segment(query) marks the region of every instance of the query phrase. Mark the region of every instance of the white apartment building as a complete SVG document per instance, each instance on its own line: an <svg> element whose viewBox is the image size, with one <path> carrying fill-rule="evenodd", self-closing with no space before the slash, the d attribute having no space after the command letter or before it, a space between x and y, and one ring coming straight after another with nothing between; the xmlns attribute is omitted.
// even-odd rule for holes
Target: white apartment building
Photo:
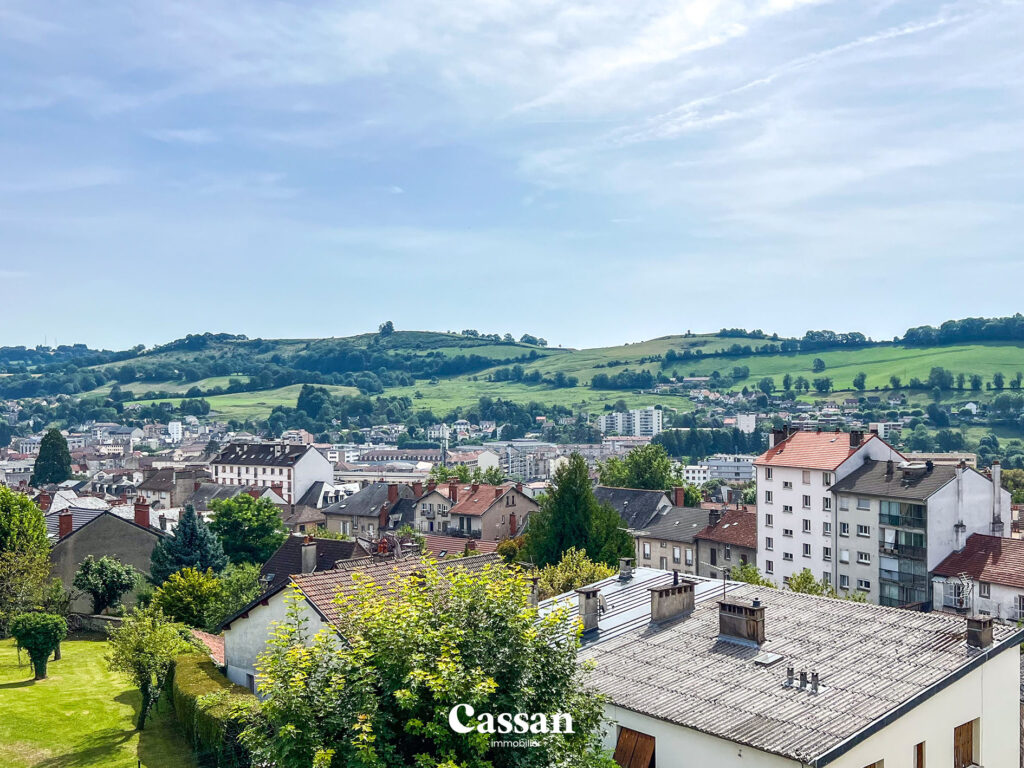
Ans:
<svg viewBox="0 0 1024 768"><path fill-rule="evenodd" d="M741 455L719 454L710 457L702 463L708 467L708 479L717 479L726 482L739 483L748 482L754 479L754 462L757 457L750 455Z"/></svg>
<svg viewBox="0 0 1024 768"><path fill-rule="evenodd" d="M754 461L758 498L758 543L757 566L768 578L785 583L792 576L808 567L817 579L835 583L836 538L838 521L830 487L862 465L865 459L902 461L903 457L887 443L875 435L856 431L848 433L838 432L797 431L787 435L787 431L776 431L772 437L772 446Z"/></svg>
<svg viewBox="0 0 1024 768"><path fill-rule="evenodd" d="M699 464L695 465L687 465L683 467L683 476L685 481L690 484L701 485L709 480L709 469L708 465Z"/></svg>
<svg viewBox="0 0 1024 768"><path fill-rule="evenodd" d="M736 414L736 428L745 434L751 434L755 432L756 428L756 414L748 413Z"/></svg>
<svg viewBox="0 0 1024 768"><path fill-rule="evenodd" d="M183 438L183 426L181 421L169 421L167 425L168 437L172 443L177 444L181 442Z"/></svg>
<svg viewBox="0 0 1024 768"><path fill-rule="evenodd" d="M652 437L663 431L663 414L661 409L653 407L642 408L623 412L611 412L598 415L597 420L597 428L603 433L613 432L625 436Z"/></svg>
<svg viewBox="0 0 1024 768"><path fill-rule="evenodd" d="M334 483L334 467L324 455L311 446L279 443L231 443L210 463L215 482L224 485L250 485L258 487L280 487L279 495L289 504L302 497L315 482Z"/></svg>

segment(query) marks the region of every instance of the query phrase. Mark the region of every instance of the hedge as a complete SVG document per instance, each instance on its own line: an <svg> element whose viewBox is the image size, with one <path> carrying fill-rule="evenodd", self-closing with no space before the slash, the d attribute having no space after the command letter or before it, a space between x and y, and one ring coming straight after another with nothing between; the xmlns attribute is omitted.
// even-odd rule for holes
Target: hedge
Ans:
<svg viewBox="0 0 1024 768"><path fill-rule="evenodd" d="M238 709L255 703L255 698L246 688L232 683L222 674L209 656L197 653L180 656L175 660L172 685L172 700L176 716L194 750L199 764L219 768L233 768L251 765L248 754L238 741L238 735L244 726Z"/></svg>

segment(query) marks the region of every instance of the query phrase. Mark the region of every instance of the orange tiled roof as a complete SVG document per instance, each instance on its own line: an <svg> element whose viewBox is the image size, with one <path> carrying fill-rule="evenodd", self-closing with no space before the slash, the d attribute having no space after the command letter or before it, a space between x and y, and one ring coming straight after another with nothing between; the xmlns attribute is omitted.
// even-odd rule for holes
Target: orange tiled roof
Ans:
<svg viewBox="0 0 1024 768"><path fill-rule="evenodd" d="M459 484L457 492L458 500L449 511L453 515L462 515L481 516L499 499L503 498L509 491L514 490L515 485L501 486L482 484L478 486Z"/></svg>
<svg viewBox="0 0 1024 768"><path fill-rule="evenodd" d="M1024 540L1000 537L976 533L969 536L962 551L950 553L935 569L933 574L948 577L966 573L974 580L993 583L1019 589L1024 589Z"/></svg>
<svg viewBox="0 0 1024 768"><path fill-rule="evenodd" d="M840 432L827 432L797 431L788 438L762 454L755 460L754 465L767 466L792 467L833 471L861 447L871 440L880 438L873 434L867 434L858 446L851 446L850 433Z"/></svg>
<svg viewBox="0 0 1024 768"><path fill-rule="evenodd" d="M725 513L716 525L707 527L694 536L694 539L700 539L722 543L749 549L757 549L757 514L740 510L733 509Z"/></svg>
<svg viewBox="0 0 1024 768"><path fill-rule="evenodd" d="M425 552L437 557L443 552L449 554L461 554L469 548L470 553L487 554L496 551L499 542L473 539L461 537L425 534Z"/></svg>

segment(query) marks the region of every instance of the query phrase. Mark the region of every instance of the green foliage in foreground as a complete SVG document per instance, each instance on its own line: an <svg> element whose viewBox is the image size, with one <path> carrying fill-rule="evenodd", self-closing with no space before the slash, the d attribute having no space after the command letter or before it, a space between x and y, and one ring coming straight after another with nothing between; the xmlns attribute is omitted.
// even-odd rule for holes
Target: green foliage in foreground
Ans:
<svg viewBox="0 0 1024 768"><path fill-rule="evenodd" d="M47 677L47 663L50 655L58 649L61 642L67 635L67 622L63 617L45 613L29 613L16 616L11 622L10 631L20 647L28 653L34 672L36 681Z"/></svg>
<svg viewBox="0 0 1024 768"><path fill-rule="evenodd" d="M583 551L571 548L564 553L560 562L545 567L537 571L539 596L541 600L608 578L616 573L616 569L606 564L590 560Z"/></svg>
<svg viewBox="0 0 1024 768"><path fill-rule="evenodd" d="M182 729L202 764L222 768L232 768L251 765L248 755L238 740L244 722L243 711L255 704L255 697L246 689L230 682L217 668L207 653L195 653L176 657L173 669L172 698L175 714Z"/></svg>
<svg viewBox="0 0 1024 768"><path fill-rule="evenodd" d="M603 722L601 701L586 683L586 673L576 662L580 630L562 609L539 620L529 601L530 585L520 572L496 565L474 574L455 568L442 575L435 564L424 568L421 579L397 579L386 585L363 584L356 595L339 599L341 642L333 631L323 630L310 639L298 607L301 597L294 594L289 620L276 628L259 663L260 691L265 698L241 737L257 764L288 768L397 768L405 766L483 768L611 767L615 764L599 749ZM478 712L570 713L575 733L527 734L539 747L491 747L492 733L455 733L448 724L449 709L463 702Z"/></svg>

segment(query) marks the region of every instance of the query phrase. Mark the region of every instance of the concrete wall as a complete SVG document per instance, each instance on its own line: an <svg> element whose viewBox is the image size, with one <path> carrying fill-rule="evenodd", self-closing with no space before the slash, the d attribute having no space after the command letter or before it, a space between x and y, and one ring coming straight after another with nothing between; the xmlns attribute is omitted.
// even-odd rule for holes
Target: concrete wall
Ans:
<svg viewBox="0 0 1024 768"><path fill-rule="evenodd" d="M828 764L829 768L863 768L883 759L885 768L914 768L914 750L916 743L925 742L927 766L953 766L953 730L959 725L978 719L980 723L975 736L976 763L990 768L1018 766L1020 758L1019 654L1010 648L966 676L941 691ZM616 724L656 737L655 756L658 768L691 768L698 765L719 768L799 768L799 762L608 705L605 712ZM613 751L617 738L618 727L613 727L605 736L605 746ZM822 695L822 705L826 706L827 689Z"/></svg>
<svg viewBox="0 0 1024 768"><path fill-rule="evenodd" d="M967 526L960 543L964 544L971 533L991 534L991 523L993 507L993 486L990 480L974 470L967 469L962 474L959 488L956 480L949 483L932 495L928 502L928 541L927 566L929 573L957 547L954 525L961 519ZM1001 489L1002 517L1004 524L1004 535L1010 535L1010 492Z"/></svg>
<svg viewBox="0 0 1024 768"><path fill-rule="evenodd" d="M54 575L60 578L63 584L70 589L81 562L89 555L96 557L109 556L133 566L143 574L149 574L151 553L158 540L158 534L135 525L112 514L103 514L55 544L50 555ZM71 611L81 613L89 613L92 609L90 598L86 594L72 602ZM126 606L134 605L135 592L123 599Z"/></svg>

